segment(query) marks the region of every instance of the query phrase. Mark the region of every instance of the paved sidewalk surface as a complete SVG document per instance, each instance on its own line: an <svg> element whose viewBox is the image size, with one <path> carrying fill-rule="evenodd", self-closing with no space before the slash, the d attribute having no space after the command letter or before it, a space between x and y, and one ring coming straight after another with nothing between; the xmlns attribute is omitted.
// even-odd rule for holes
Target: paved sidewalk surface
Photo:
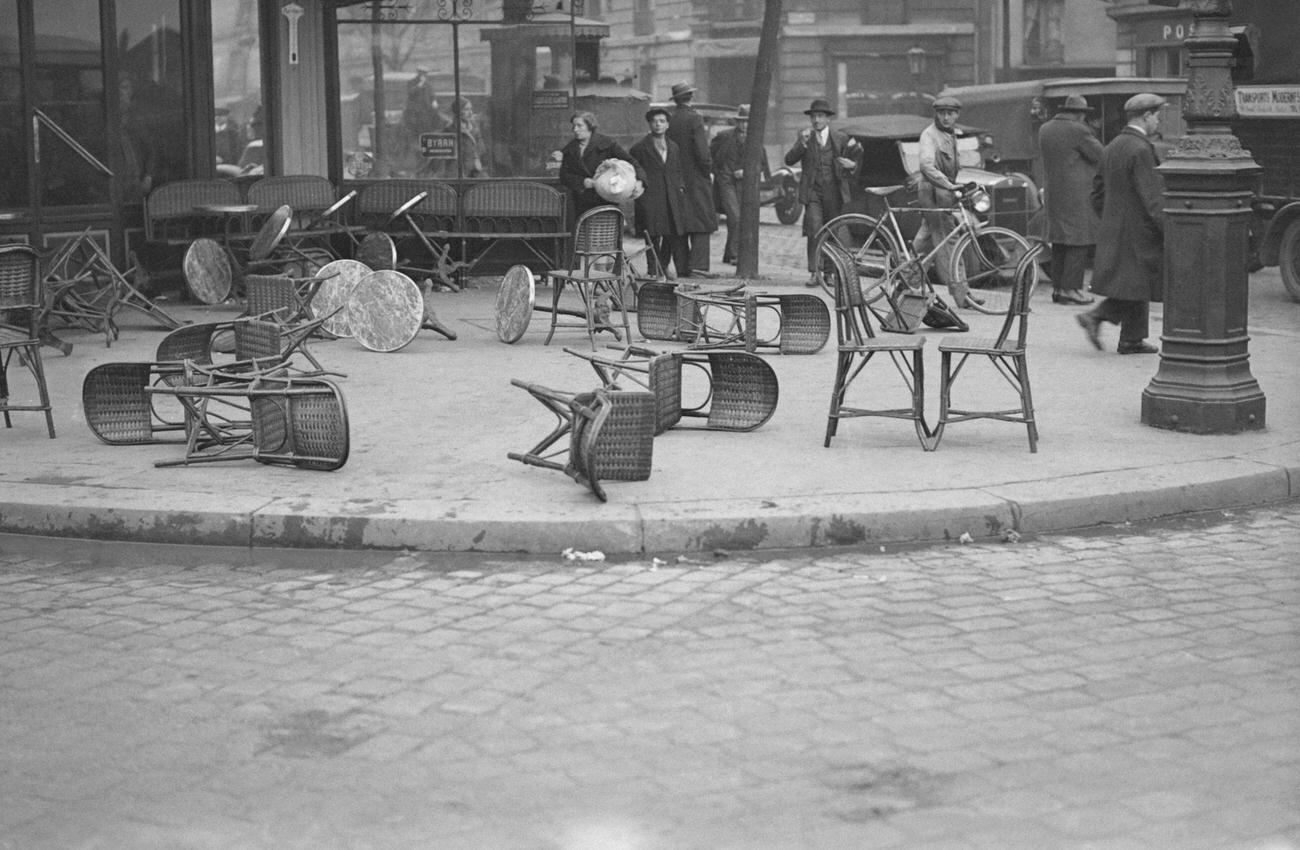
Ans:
<svg viewBox="0 0 1300 850"><path fill-rule="evenodd" d="M814 356L769 356L781 385L775 418L752 434L673 430L655 439L652 476L646 482L608 482L605 505L564 475L507 460L506 453L532 447L554 424L550 414L508 380L518 378L565 390L586 391L598 383L589 365L562 350L586 345L585 335L571 330L544 347L546 316L538 312L523 339L511 346L497 341L494 321L495 280L479 277L467 291L435 295L436 314L460 337L453 342L426 330L401 352L377 354L346 338L312 345L323 365L348 374L340 383L350 411L351 458L333 474L273 468L249 462L156 470L154 461L179 456L178 446L112 447L98 442L84 423L80 398L81 379L96 363L150 359L163 334L137 313L123 312L123 337L109 348L91 334L65 334L77 345L69 358L46 348L45 363L54 399L58 439L48 441L40 417L20 413L2 436L5 461L0 472L0 531L183 543L555 553L567 548L625 553L736 550L1000 536L1006 529L1035 532L1281 500L1300 492L1300 306L1287 299L1275 269L1251 276L1250 366L1267 397L1266 430L1203 437L1155 429L1139 423L1141 394L1158 367L1156 356L1117 356L1114 327L1107 328L1105 353L1088 347L1069 307L1053 305L1046 286L1035 296L1029 367L1041 437L1038 454L1029 454L1024 427L988 421L950 426L937 452L922 452L909 422L873 418L843 421L830 449L822 446L835 363L834 342ZM762 227L762 289L804 292L798 228ZM886 360L869 366L873 406L906 405L901 383ZM928 410L937 415L938 331L927 331ZM200 322L235 316L238 306L168 306L181 318ZM1011 389L986 368L978 392L1017 404ZM992 333L995 319L967 313L975 333Z"/></svg>
<svg viewBox="0 0 1300 850"><path fill-rule="evenodd" d="M1296 567L1300 501L1274 507L1094 533L906 549L703 556L656 566L649 558L594 564L438 553L296 553L0 539L0 848L7 850L752 850L1297 850L1300 846L1300 574Z"/></svg>

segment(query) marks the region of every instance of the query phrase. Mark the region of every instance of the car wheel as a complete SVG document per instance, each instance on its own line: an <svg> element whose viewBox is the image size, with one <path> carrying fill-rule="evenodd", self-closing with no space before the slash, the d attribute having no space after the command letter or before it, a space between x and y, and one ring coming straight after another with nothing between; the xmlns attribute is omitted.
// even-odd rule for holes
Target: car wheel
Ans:
<svg viewBox="0 0 1300 850"><path fill-rule="evenodd" d="M802 209L798 201L797 185L791 180L782 180L780 197L775 201L775 210L779 221L786 225L792 225L798 222L802 213Z"/></svg>
<svg viewBox="0 0 1300 850"><path fill-rule="evenodd" d="M1289 223L1281 238L1279 249L1279 267L1284 285L1288 293L1293 300L1300 302L1300 219L1295 219Z"/></svg>

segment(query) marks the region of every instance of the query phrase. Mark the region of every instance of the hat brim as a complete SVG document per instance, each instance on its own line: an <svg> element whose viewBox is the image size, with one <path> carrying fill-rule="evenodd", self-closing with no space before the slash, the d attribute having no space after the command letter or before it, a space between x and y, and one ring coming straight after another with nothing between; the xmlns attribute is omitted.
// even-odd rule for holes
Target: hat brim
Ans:
<svg viewBox="0 0 1300 850"><path fill-rule="evenodd" d="M816 114L823 114L833 118L838 114L832 110L812 109L804 110L804 114L810 116Z"/></svg>
<svg viewBox="0 0 1300 850"><path fill-rule="evenodd" d="M698 89L691 87L684 90L677 91L673 91L671 95L673 99L695 93Z"/></svg>

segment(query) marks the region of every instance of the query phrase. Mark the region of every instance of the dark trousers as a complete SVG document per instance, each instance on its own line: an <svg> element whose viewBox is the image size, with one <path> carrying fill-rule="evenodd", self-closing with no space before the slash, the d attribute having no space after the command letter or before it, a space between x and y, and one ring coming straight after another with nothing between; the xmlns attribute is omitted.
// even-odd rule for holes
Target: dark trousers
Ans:
<svg viewBox="0 0 1300 850"><path fill-rule="evenodd" d="M647 240L651 242L661 266L661 270L666 272L668 266L671 261L677 275L681 277L688 277L691 269L689 258L689 250L685 235L647 235Z"/></svg>
<svg viewBox="0 0 1300 850"><path fill-rule="evenodd" d="M687 233L682 239L686 241L689 267L692 271L708 272L710 268L710 241L711 233L705 232Z"/></svg>
<svg viewBox="0 0 1300 850"><path fill-rule="evenodd" d="M737 186L729 181L718 181L717 186L719 205L719 210L726 220L726 237L722 256L724 262L735 262L737 258L737 250L740 225L740 201Z"/></svg>
<svg viewBox="0 0 1300 850"><path fill-rule="evenodd" d="M1052 247L1050 272L1054 291L1058 293L1076 290L1082 291L1089 253L1092 246L1086 245L1070 245L1053 243Z"/></svg>
<svg viewBox="0 0 1300 850"><path fill-rule="evenodd" d="M1120 325L1119 345L1123 346L1140 343L1146 339L1149 334L1149 302L1106 297L1089 312L1098 320Z"/></svg>
<svg viewBox="0 0 1300 850"><path fill-rule="evenodd" d="M837 188L829 189L815 190L815 194L805 206L804 223L804 231L807 236L807 255L808 271L813 272L817 271L817 263L815 255L815 237L824 224L842 213L843 201Z"/></svg>

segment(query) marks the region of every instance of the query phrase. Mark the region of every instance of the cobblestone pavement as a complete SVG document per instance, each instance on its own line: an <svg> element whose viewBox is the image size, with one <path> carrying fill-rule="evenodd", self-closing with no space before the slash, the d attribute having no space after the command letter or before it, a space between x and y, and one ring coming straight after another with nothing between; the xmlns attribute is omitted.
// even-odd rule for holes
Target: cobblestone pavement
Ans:
<svg viewBox="0 0 1300 850"><path fill-rule="evenodd" d="M1300 848L1300 566L1300 503L1152 525L988 545L711 558L706 561L536 561L375 552L337 554L126 547L7 537L0 546L0 848L521 848L548 850L659 850L663 848Z"/></svg>

